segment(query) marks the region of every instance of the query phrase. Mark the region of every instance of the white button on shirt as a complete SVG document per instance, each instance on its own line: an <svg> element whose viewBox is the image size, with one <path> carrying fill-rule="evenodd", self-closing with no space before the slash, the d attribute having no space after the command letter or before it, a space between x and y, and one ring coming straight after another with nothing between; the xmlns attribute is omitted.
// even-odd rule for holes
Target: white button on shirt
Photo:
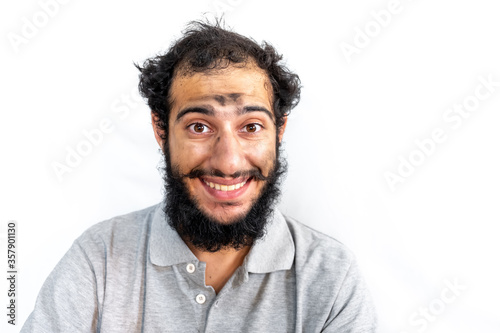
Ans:
<svg viewBox="0 0 500 333"><path fill-rule="evenodd" d="M206 300L206 296L202 294L198 294L196 297L196 302L199 304L204 304Z"/></svg>
<svg viewBox="0 0 500 333"><path fill-rule="evenodd" d="M195 272L196 268L194 264L190 263L186 266L186 269L189 274L190 272L190 274Z"/></svg>

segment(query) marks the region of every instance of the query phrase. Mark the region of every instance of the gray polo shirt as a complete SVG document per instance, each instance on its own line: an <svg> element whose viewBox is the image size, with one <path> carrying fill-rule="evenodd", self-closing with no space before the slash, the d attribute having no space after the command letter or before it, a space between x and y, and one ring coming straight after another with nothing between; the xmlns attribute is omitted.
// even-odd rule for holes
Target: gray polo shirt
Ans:
<svg viewBox="0 0 500 333"><path fill-rule="evenodd" d="M354 333L375 332L376 322L373 306L352 254L339 242L284 216L276 210L267 228L266 236L254 244L245 260L218 294L209 286L205 285L205 263L198 260L174 230L169 226L159 204L152 207L96 224L78 238L44 283L34 309L21 332L274 332L350 332Z"/></svg>

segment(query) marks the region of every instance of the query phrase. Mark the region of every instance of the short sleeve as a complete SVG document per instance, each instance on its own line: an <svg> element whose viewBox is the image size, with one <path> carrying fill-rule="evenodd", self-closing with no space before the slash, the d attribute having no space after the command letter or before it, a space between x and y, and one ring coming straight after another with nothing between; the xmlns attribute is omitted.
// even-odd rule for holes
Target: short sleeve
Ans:
<svg viewBox="0 0 500 333"><path fill-rule="evenodd" d="M341 333L373 333L377 332L377 319L375 310L371 296L367 288L366 284L361 275L355 260L353 260L348 270L338 294L329 317L322 331L326 333L330 332Z"/></svg>
<svg viewBox="0 0 500 333"><path fill-rule="evenodd" d="M34 310L28 318L20 333L37 332L96 332L98 324L98 308L96 279L94 269L87 255L80 245L79 240L76 240L70 249L56 266L43 285L36 302Z"/></svg>

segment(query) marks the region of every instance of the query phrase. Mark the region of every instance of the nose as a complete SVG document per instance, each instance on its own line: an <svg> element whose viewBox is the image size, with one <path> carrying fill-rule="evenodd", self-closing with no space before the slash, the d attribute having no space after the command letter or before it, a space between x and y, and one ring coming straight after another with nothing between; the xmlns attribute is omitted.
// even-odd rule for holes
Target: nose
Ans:
<svg viewBox="0 0 500 333"><path fill-rule="evenodd" d="M216 138L212 147L212 153L210 158L211 162L211 167L215 170L221 171L224 175L229 176L239 171L245 170L245 155L244 148L239 139L236 133L228 130L220 131L217 138Z"/></svg>

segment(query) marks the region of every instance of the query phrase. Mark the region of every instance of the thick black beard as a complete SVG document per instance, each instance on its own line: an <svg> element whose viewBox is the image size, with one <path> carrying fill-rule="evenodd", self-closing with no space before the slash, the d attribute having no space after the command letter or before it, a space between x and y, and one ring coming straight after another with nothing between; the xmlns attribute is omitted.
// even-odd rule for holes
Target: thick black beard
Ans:
<svg viewBox="0 0 500 333"><path fill-rule="evenodd" d="M200 170L193 170L187 175L181 175L175 166L171 166L168 151L164 152L165 158L164 178L165 184L165 193L164 210L169 224L183 239L202 251L213 252L231 248L237 250L250 245L265 234L265 227L273 213L274 207L280 196L280 187L281 181L287 170L287 164L285 159L280 157L278 146L277 149L277 156L274 162L274 166L269 176L265 177L261 174L253 176L252 181L262 181L266 182L259 197L254 202L246 215L228 223L222 223L208 216L200 209L198 203L190 195L184 182L183 178L199 175ZM218 174L215 170L211 174Z"/></svg>

